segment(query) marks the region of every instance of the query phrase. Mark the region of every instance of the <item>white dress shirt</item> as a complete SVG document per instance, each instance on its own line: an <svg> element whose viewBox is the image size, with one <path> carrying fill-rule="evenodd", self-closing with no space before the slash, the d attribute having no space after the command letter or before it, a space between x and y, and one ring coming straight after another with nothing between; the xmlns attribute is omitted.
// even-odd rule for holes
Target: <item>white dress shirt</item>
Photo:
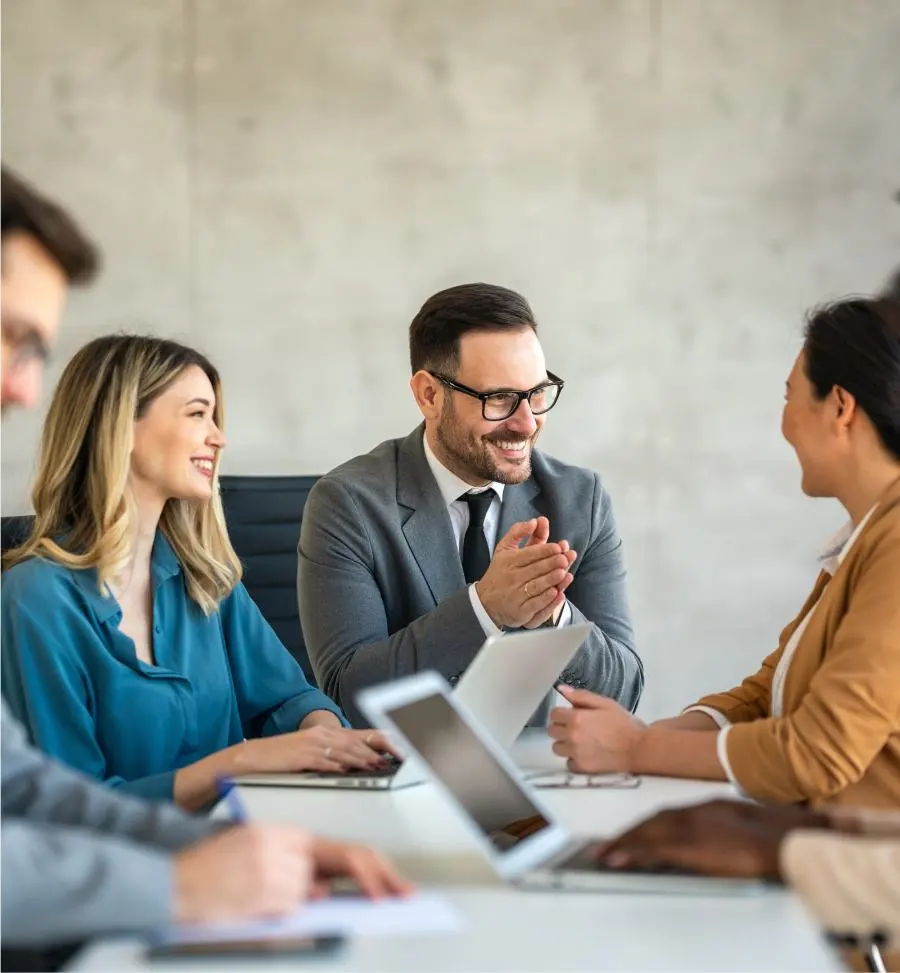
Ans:
<svg viewBox="0 0 900 973"><path fill-rule="evenodd" d="M821 599L821 595L793 632L779 660L772 678L770 716L777 719L783 716L783 706L784 686L791 662L801 639ZM821 566L831 577L835 574L875 510L874 505L854 530L850 521L832 537L819 556ZM727 737L732 725L725 715L711 707L699 705L687 708L684 712L702 712L714 720L720 728L717 739L717 755L729 781L736 786L741 787L733 773L727 753Z"/></svg>
<svg viewBox="0 0 900 973"><path fill-rule="evenodd" d="M489 551L493 552L496 547L503 493L506 485L498 482L493 482L481 487L473 487L444 466L434 454L425 435L423 443L426 460L434 476L442 497L447 507L457 547L461 558L465 534L470 522L470 508L467 502L458 498L465 493L478 493L492 488L495 494L484 520L483 530ZM470 602L486 636L503 634L501 630L493 621L483 606L474 583L469 586ZM569 625L571 618L571 609L566 601L557 626Z"/></svg>

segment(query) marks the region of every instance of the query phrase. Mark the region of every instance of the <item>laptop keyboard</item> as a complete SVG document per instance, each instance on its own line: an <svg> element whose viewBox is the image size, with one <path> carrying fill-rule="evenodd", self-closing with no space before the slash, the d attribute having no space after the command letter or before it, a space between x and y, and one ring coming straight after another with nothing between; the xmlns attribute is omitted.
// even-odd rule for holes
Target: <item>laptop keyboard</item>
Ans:
<svg viewBox="0 0 900 973"><path fill-rule="evenodd" d="M345 772L315 772L316 777L325 779L348 778L389 778L394 776L402 765L402 761L390 755L386 755L385 759L389 762L384 768L350 770Z"/></svg>
<svg viewBox="0 0 900 973"><path fill-rule="evenodd" d="M611 868L596 858L597 843L592 842L578 848L568 857L555 861L552 867L554 871L597 872L621 873L635 873L653 875L677 874L684 875L692 873L682 868L671 866L630 866L626 868Z"/></svg>

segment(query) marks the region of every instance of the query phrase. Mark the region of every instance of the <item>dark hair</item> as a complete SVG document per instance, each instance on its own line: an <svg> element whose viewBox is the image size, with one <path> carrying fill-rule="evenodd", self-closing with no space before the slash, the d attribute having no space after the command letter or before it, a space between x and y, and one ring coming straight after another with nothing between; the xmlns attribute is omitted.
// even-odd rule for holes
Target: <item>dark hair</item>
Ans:
<svg viewBox="0 0 900 973"><path fill-rule="evenodd" d="M805 332L805 370L819 399L825 398L836 385L853 395L874 425L883 445L900 460L900 303L886 298L842 300L813 310L808 317Z"/></svg>
<svg viewBox="0 0 900 973"><path fill-rule="evenodd" d="M61 268L70 284L84 284L90 282L96 274L100 261L98 250L74 221L59 205L43 196L21 178L4 166L2 170L2 189L0 201L0 220L2 224L2 239L17 231L33 236Z"/></svg>
<svg viewBox="0 0 900 973"><path fill-rule="evenodd" d="M900 268L897 268L890 278L879 296L896 302L900 302Z"/></svg>
<svg viewBox="0 0 900 973"><path fill-rule="evenodd" d="M536 332L537 327L531 307L523 296L507 288L483 283L472 283L457 286L440 291L428 299L412 321L409 331L410 361L413 374L422 369L441 372L449 377L454 376L459 366L459 343L462 336L468 333L483 331L521 330L529 327Z"/></svg>

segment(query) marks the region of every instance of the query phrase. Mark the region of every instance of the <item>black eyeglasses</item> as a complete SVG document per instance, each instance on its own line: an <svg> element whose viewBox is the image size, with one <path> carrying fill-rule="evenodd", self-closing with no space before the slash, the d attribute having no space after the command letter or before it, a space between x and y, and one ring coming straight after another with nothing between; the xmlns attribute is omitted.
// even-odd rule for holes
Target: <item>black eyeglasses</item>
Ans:
<svg viewBox="0 0 900 973"><path fill-rule="evenodd" d="M2 321L4 340L13 349L9 366L12 371L26 366L36 361L46 362L49 356L49 349L39 331L30 323L21 322L14 318L5 317Z"/></svg>
<svg viewBox="0 0 900 973"><path fill-rule="evenodd" d="M484 393L458 383L435 372L434 376L447 388L481 400L483 418L489 421L502 421L515 413L523 400L527 400L533 415L541 415L551 410L557 402L565 383L559 377L548 371L549 381L541 384L527 391L509 390L500 390Z"/></svg>

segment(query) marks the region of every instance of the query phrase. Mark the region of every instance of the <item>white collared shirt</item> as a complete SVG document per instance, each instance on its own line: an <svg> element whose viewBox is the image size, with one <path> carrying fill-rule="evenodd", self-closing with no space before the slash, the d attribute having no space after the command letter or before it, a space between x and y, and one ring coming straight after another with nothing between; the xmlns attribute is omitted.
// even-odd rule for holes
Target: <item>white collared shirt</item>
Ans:
<svg viewBox="0 0 900 973"><path fill-rule="evenodd" d="M792 634L780 658L773 675L770 696L770 717L777 718L783 717L783 702L785 681L796 650L821 599L821 595L807 613ZM831 577L835 574L876 509L876 503L854 529L851 521L844 525L825 546L819 556L820 565ZM700 705L687 708L684 712L703 712L715 721L720 728L717 740L717 752L720 764L733 785L740 787L732 771L727 752L727 738L732 725L725 715L714 708Z"/></svg>
<svg viewBox="0 0 900 973"><path fill-rule="evenodd" d="M434 476L443 500L447 507L458 551L461 558L465 534L470 522L470 508L467 502L458 498L465 493L479 493L493 488L495 494L484 520L483 529L489 552L493 552L496 544L504 484L492 483L482 487L473 487L444 466L433 453L426 434L423 441L426 460ZM486 636L501 634L501 630L493 621L483 606L474 583L469 585L469 594L471 605Z"/></svg>
<svg viewBox="0 0 900 973"><path fill-rule="evenodd" d="M463 494L483 492L492 488L495 494L484 520L484 534L489 550L493 551L496 545L503 494L505 485L501 483L493 482L481 487L473 487L444 466L434 454L425 435L423 444L426 459L436 481L443 500L448 509L456 542L461 557L465 534L470 522L470 508L467 502L459 499Z"/></svg>
<svg viewBox="0 0 900 973"><path fill-rule="evenodd" d="M496 547L502 501L505 484L493 482L481 487L473 487L444 466L435 456L425 435L423 441L426 460L434 476L443 500L447 507L457 547L461 558L465 534L470 522L470 508L467 502L458 498L465 493L478 493L492 488L495 494L484 520L483 530L489 551L493 552ZM501 629L494 623L483 606L473 583L469 587L470 602L486 636L502 634ZM571 623L571 609L567 601L560 615L558 626L563 627Z"/></svg>

